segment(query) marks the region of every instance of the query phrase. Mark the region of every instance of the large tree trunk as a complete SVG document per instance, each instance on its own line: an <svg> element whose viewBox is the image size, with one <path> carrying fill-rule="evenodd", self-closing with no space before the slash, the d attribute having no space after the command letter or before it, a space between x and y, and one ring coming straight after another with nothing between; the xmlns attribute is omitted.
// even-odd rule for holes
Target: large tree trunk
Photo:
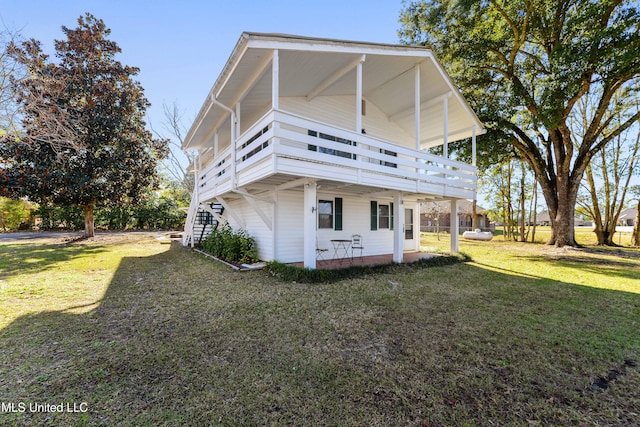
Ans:
<svg viewBox="0 0 640 427"><path fill-rule="evenodd" d="M94 205L83 205L82 207L84 215L85 224L84 233L84 238L90 238L95 236L94 223Z"/></svg>
<svg viewBox="0 0 640 427"><path fill-rule="evenodd" d="M634 225L631 243L634 246L640 246L640 199L636 208L637 210L636 216L634 221Z"/></svg>
<svg viewBox="0 0 640 427"><path fill-rule="evenodd" d="M540 183L548 207L551 223L551 236L547 244L559 247L568 246L576 246L574 224L575 208L580 180L583 174L580 174L580 179L576 178L570 181L567 173L564 177L557 176L557 182L553 183L547 180L541 180Z"/></svg>

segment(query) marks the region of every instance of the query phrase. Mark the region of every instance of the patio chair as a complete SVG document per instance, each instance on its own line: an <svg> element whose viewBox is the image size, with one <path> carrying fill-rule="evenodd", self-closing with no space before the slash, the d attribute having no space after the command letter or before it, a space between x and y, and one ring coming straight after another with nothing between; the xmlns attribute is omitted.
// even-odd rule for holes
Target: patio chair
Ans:
<svg viewBox="0 0 640 427"><path fill-rule="evenodd" d="M316 238L316 259L319 260L324 260L323 255L324 257L324 253L329 251L329 249L327 248L321 248L318 246L318 242Z"/></svg>
<svg viewBox="0 0 640 427"><path fill-rule="evenodd" d="M359 234L355 234L353 235L352 236L351 249L352 255L351 257L353 261L354 255L354 251L360 250L360 258L362 261L363 257L363 251L364 247L362 241L362 236Z"/></svg>

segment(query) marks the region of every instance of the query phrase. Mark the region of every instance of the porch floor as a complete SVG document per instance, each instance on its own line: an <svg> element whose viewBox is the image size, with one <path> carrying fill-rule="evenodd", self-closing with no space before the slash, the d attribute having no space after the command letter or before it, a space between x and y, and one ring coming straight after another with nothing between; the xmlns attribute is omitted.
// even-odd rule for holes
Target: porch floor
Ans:
<svg viewBox="0 0 640 427"><path fill-rule="evenodd" d="M334 259L328 258L318 259L316 263L316 268L325 270L334 269L347 268L353 266L372 266L392 263L393 259L393 254L382 254L384 255L366 256L361 258L357 256L352 259L350 258L342 258ZM420 259L426 259L434 257L439 255L433 253L419 252L414 251L410 252L406 251L403 255L403 263L409 263L414 262ZM300 267L304 266L304 262L300 262L291 264Z"/></svg>

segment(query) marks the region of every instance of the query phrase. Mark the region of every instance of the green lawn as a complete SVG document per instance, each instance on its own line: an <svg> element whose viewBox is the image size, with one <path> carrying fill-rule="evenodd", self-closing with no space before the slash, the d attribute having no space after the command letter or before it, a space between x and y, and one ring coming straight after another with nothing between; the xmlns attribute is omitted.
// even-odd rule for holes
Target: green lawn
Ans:
<svg viewBox="0 0 640 427"><path fill-rule="evenodd" d="M461 242L461 249L473 257L473 262L420 270L398 267L388 273L326 284L282 283L260 271L237 273L196 253L153 238L100 237L94 242L44 242L38 245L25 243L0 246L0 402L27 403L26 412L0 413L0 425L194 425L407 425L636 426L640 415L640 252L635 249L560 249L495 240L491 242ZM88 412L66 413L29 413L29 403L78 404ZM423 247L448 248L447 236L424 235Z"/></svg>

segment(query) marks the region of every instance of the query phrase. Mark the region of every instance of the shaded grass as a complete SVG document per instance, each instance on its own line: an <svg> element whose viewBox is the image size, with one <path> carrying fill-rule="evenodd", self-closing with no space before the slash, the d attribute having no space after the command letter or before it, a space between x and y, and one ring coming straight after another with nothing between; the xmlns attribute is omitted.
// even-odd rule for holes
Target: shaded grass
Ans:
<svg viewBox="0 0 640 427"><path fill-rule="evenodd" d="M118 265L112 277L97 284L82 272L74 279L88 287L107 286L99 305L81 314L42 306L28 315L8 314L14 320L0 331L0 398L5 401L88 402L87 414L0 414L0 425L517 425L636 425L640 408L640 371L629 362L640 360L640 270L636 252L629 250L622 256L584 251L553 252L540 245L462 243L462 248L474 261L429 269L400 268L325 284L282 283L264 272L233 273L220 264L182 248L148 239L104 246L104 251L87 257ZM64 297L68 306L74 305L75 296ZM426 235L424 245L438 245ZM622 373L609 380L612 368ZM600 272L597 265L607 265L612 269ZM52 261L49 276L56 271ZM20 289L17 280L9 286Z"/></svg>

